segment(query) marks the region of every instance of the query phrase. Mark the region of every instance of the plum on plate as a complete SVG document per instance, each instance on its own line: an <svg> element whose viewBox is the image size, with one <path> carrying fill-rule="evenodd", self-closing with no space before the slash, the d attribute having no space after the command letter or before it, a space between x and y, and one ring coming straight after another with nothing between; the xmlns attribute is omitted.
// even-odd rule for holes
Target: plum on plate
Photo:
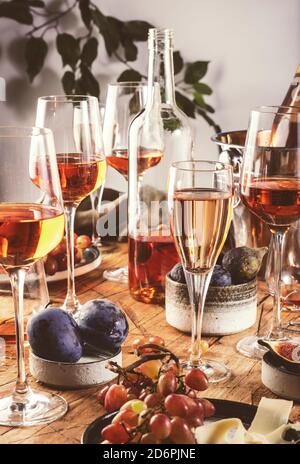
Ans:
<svg viewBox="0 0 300 464"><path fill-rule="evenodd" d="M228 286L232 284L231 274L220 265L216 264L213 271L210 284L212 286L219 286L223 287Z"/></svg>
<svg viewBox="0 0 300 464"><path fill-rule="evenodd" d="M174 281L180 283L185 284L186 282L185 276L182 264L180 263L179 263L175 265L170 272L170 278Z"/></svg>
<svg viewBox="0 0 300 464"><path fill-rule="evenodd" d="M113 351L113 352L117 350L125 339L128 333L128 323L125 315L121 309L117 305L110 301L105 299L96 299L86 303L81 307L77 321L79 326L82 339L88 345L100 352Z"/></svg>
<svg viewBox="0 0 300 464"><path fill-rule="evenodd" d="M77 324L73 317L68 313L60 308L49 307L39 312L30 319L27 326L27 334L32 351L37 356L51 361L75 363L82 357L82 347L80 337L80 332Z"/></svg>

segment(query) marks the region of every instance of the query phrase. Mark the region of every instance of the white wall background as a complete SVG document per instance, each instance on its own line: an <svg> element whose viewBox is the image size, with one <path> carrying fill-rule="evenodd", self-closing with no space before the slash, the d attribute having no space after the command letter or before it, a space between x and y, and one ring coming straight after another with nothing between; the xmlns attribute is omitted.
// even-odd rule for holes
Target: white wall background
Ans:
<svg viewBox="0 0 300 464"><path fill-rule="evenodd" d="M209 71L205 80L214 90L214 94L206 100L216 108L215 118L224 130L230 130L246 128L249 111L253 106L264 104L280 104L300 60L300 0L150 0L94 0L103 12L125 20L138 19L146 20L159 27L174 28L176 49L180 50L186 61L203 60L211 60ZM52 44L49 58L43 71L36 79L33 86L29 86L25 73L19 39L27 30L13 21L0 19L0 73L7 81L7 102L0 105L0 123L33 124L37 95L62 93L60 78L62 73L60 56L57 55ZM104 49L100 47L95 72L100 81L103 82L101 99L105 98L105 83L116 78L123 68L117 63L111 63L106 56ZM199 154L204 158L217 156L217 152L210 140L213 131L200 119L195 124ZM121 188L125 185L119 174L110 170L107 185ZM146 72L146 44L140 46L140 61L136 66ZM73 17L65 26L68 31L79 31L77 18Z"/></svg>

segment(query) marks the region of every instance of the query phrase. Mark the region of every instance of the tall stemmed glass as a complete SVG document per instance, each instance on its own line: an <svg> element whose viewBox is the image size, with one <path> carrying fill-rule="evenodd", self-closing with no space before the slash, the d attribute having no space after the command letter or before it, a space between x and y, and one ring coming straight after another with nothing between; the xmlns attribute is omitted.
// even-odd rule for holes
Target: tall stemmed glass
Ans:
<svg viewBox="0 0 300 464"><path fill-rule="evenodd" d="M144 107L146 102L147 86L138 82L123 82L117 83L109 84L107 94L106 104L104 116L103 132L105 153L108 165L116 170L128 181L129 162L128 155L128 130L131 122L134 118ZM126 283L128 282L128 266L118 269L106 270L103 275L108 280ZM145 170L147 169L147 156L141 160L141 168ZM144 160L144 168L142 165Z"/></svg>
<svg viewBox="0 0 300 464"><path fill-rule="evenodd" d="M272 234L274 261L274 299L272 323L267 339L272 340L285 339L284 332L281 322L281 285L282 251L283 239L290 226L300 218L300 150L299 125L300 119L299 108L278 106L280 107L261 107L251 112L240 183L241 199L251 212L255 214L268 225ZM278 126L274 123L279 119L283 122Z"/></svg>
<svg viewBox="0 0 300 464"><path fill-rule="evenodd" d="M192 313L192 338L190 359L183 363L183 368L198 367L204 371L211 382L223 381L229 377L230 372L224 364L213 360L202 359L201 344L202 319L206 296L213 269L228 233L232 216L233 188L232 167L218 162L194 160L174 163L170 171L169 190L169 195L168 199L172 234L184 269L190 298Z"/></svg>
<svg viewBox="0 0 300 464"><path fill-rule="evenodd" d="M1 159L0 182L0 262L10 277L14 304L16 332L16 344L18 371L16 386L10 395L0 398L0 425L11 426L26 426L52 422L66 413L67 409L67 403L63 398L51 394L33 391L29 386L26 379L24 353L24 331L23 308L24 284L26 274L33 264L43 258L57 246L63 237L64 225L64 219L62 199L53 138L51 131L47 129L16 127L0 127L0 151Z"/></svg>
<svg viewBox="0 0 300 464"><path fill-rule="evenodd" d="M98 99L91 96L47 96L38 98L36 121L37 127L47 127L53 130L57 160L65 212L66 224L67 251L68 267L68 281L67 294L64 304L64 308L72 313L76 313L80 306L75 290L74 265L74 220L76 209L83 199L101 186L105 180L106 170L106 162L104 157L99 105Z"/></svg>

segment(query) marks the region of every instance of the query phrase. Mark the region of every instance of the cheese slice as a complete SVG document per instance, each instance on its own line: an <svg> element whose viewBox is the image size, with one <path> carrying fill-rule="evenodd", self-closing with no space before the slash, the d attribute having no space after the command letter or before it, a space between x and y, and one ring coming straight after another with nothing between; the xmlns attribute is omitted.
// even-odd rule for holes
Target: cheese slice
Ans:
<svg viewBox="0 0 300 464"><path fill-rule="evenodd" d="M196 439L198 444L245 444L245 433L246 431L240 419L231 418L227 419L221 420L201 426L197 428L195 433Z"/></svg>
<svg viewBox="0 0 300 464"><path fill-rule="evenodd" d="M262 435L266 435L271 433L278 428L283 425L287 424L289 417L293 405L293 401L266 398L262 397L260 401L256 414L248 431L250 433L254 433Z"/></svg>

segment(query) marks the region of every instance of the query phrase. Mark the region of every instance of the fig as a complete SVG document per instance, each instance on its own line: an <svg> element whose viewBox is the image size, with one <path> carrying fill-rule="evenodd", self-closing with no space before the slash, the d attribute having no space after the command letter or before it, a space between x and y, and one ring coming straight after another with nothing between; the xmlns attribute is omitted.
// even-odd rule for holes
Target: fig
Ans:
<svg viewBox="0 0 300 464"><path fill-rule="evenodd" d="M186 284L186 281L184 272L183 267L181 263L179 263L175 265L170 272L170 278L174 281L179 283Z"/></svg>
<svg viewBox="0 0 300 464"><path fill-rule="evenodd" d="M239 284L246 283L254 279L257 275L260 269L264 255L265 255L268 249L267 247L263 247L254 249L243 246L232 249L226 252L223 258L222 263L222 267L228 271L231 275L233 285L234 284Z"/></svg>

